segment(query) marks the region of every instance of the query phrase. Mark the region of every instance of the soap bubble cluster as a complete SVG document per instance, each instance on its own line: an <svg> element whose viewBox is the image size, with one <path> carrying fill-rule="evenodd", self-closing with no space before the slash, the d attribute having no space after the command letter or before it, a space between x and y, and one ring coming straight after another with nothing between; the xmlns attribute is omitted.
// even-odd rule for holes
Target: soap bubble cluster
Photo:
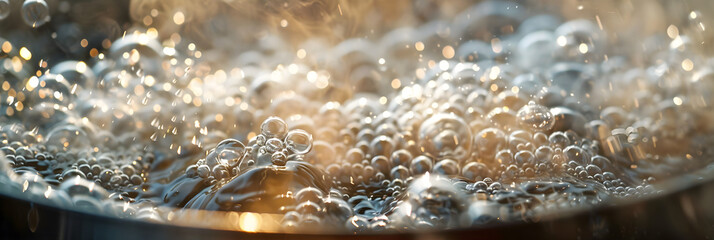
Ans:
<svg viewBox="0 0 714 240"><path fill-rule="evenodd" d="M309 152L312 146L312 135L301 129L288 130L287 122L277 117L268 117L260 126L261 133L257 135L249 141L247 147L241 142L235 139L225 139L218 143L215 148L210 150L204 159L198 160L196 164L188 166L185 171L186 176L190 178L200 177L210 182L215 182L224 179L230 179L243 172L256 167L267 166L285 166L288 161L303 161L304 155Z"/></svg>

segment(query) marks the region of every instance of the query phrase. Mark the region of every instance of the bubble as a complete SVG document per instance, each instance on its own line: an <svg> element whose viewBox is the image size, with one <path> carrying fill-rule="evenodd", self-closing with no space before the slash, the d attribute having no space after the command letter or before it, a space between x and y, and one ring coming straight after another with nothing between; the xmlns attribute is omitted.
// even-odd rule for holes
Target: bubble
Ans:
<svg viewBox="0 0 714 240"><path fill-rule="evenodd" d="M574 161L579 164L583 165L587 164L590 159L590 155L581 148L577 146L571 145L562 150L564 151L563 152L566 157L568 161Z"/></svg>
<svg viewBox="0 0 714 240"><path fill-rule="evenodd" d="M512 151L508 149L503 149L496 153L495 158L494 156L495 162L499 163L497 164L502 164L506 166L510 165L514 163L514 159Z"/></svg>
<svg viewBox="0 0 714 240"><path fill-rule="evenodd" d="M136 175L132 175L130 179L130 182L135 185L139 185L143 184L144 180L140 176Z"/></svg>
<svg viewBox="0 0 714 240"><path fill-rule="evenodd" d="M563 131L572 130L580 136L585 136L585 124L587 123L587 119L580 113L569 108L563 107L555 107L550 109L550 113L552 114L554 121L553 125L551 130L556 131Z"/></svg>
<svg viewBox="0 0 714 240"><path fill-rule="evenodd" d="M77 169L68 169L62 173L62 179L66 180L67 179L79 177L80 178L86 178L86 173ZM89 166L85 164L87 167Z"/></svg>
<svg viewBox="0 0 714 240"><path fill-rule="evenodd" d="M268 138L273 138L284 139L288 131L288 127L287 123L283 120L277 117L270 117L262 122L260 129L261 129L261 134Z"/></svg>
<svg viewBox="0 0 714 240"><path fill-rule="evenodd" d="M271 138L266 140L264 148L269 152L271 153L282 150L284 146L282 140L275 138Z"/></svg>
<svg viewBox="0 0 714 240"><path fill-rule="evenodd" d="M0 20L2 20L6 18L10 15L11 11L9 0L0 0Z"/></svg>
<svg viewBox="0 0 714 240"><path fill-rule="evenodd" d="M543 90L544 84L542 78L538 75L530 73L532 74L523 74L516 76L513 80L513 85L518 87L519 92L523 93L530 96L537 96L539 92Z"/></svg>
<svg viewBox="0 0 714 240"><path fill-rule="evenodd" d="M319 189L312 187L308 187L302 189L296 193L295 198L298 202L303 202L310 201L316 203L318 203L322 201L323 194Z"/></svg>
<svg viewBox="0 0 714 240"><path fill-rule="evenodd" d="M376 156L371 159L371 166L376 170L386 174L390 172L388 172L391 168L389 160L384 156ZM398 165L396 166L400 166L402 165Z"/></svg>
<svg viewBox="0 0 714 240"><path fill-rule="evenodd" d="M535 32L540 31L554 31L561 23L560 17L548 14L542 14L540 15L536 15L528 18L523 21L519 27L518 32L522 34L526 34Z"/></svg>
<svg viewBox="0 0 714 240"><path fill-rule="evenodd" d="M211 171L212 176L217 179L221 179L226 178L229 176L228 170L226 166L227 165L215 165Z"/></svg>
<svg viewBox="0 0 714 240"><path fill-rule="evenodd" d="M546 76L554 86L566 91L566 94L570 93L577 94L578 97L583 97L592 91L593 85L593 77L589 66L574 62L560 62L550 66L546 73Z"/></svg>
<svg viewBox="0 0 714 240"><path fill-rule="evenodd" d="M461 175L466 178L473 181L480 181L487 177L491 177L491 172L490 170L485 164L476 162L470 162L463 167Z"/></svg>
<svg viewBox="0 0 714 240"><path fill-rule="evenodd" d="M445 178L433 175L426 174L413 181L408 187L409 199L402 204L409 204L411 209L410 215L414 223L424 222L428 224L442 229L447 228L451 228L459 226L460 214L466 210L464 197L461 192L457 189Z"/></svg>
<svg viewBox="0 0 714 240"><path fill-rule="evenodd" d="M604 109L600 112L600 117L608 126L613 128L622 127L623 125L628 123L628 115L626 111L621 108L613 106L611 106Z"/></svg>
<svg viewBox="0 0 714 240"><path fill-rule="evenodd" d="M517 164L521 166L533 166L535 162L535 157L533 153L529 151L520 151L515 154L514 159Z"/></svg>
<svg viewBox="0 0 714 240"><path fill-rule="evenodd" d="M304 216L313 216L317 214L322 211L322 207L316 203L308 201L307 201L300 203L296 208L296 210ZM316 221L319 223L319 220Z"/></svg>
<svg viewBox="0 0 714 240"><path fill-rule="evenodd" d="M400 149L398 150L393 152L390 158L390 159L392 166L402 165L403 166L408 166L412 160L412 154L408 151L405 149Z"/></svg>
<svg viewBox="0 0 714 240"><path fill-rule="evenodd" d="M240 141L233 139L225 139L218 144L215 149L215 158L211 158L207 157L207 164L210 166L214 166L218 164L229 166L237 166L242 160L245 154L246 150L245 146Z"/></svg>
<svg viewBox="0 0 714 240"><path fill-rule="evenodd" d="M312 148L312 135L303 130L297 129L296 130L292 130L288 132L285 138L285 144L288 150L289 150L295 154L303 155L308 153Z"/></svg>
<svg viewBox="0 0 714 240"><path fill-rule="evenodd" d="M475 62L486 60L490 60L494 59L496 54L493 51L490 45L482 41L476 40L472 40L461 44L458 48L457 52L457 56L460 60L464 61Z"/></svg>
<svg viewBox="0 0 714 240"><path fill-rule="evenodd" d="M584 61L596 61L602 58L602 52L605 45L605 33L601 30L591 21L583 19L577 19L564 23L555 30L556 42L560 48L559 52L563 58Z"/></svg>
<svg viewBox="0 0 714 240"><path fill-rule="evenodd" d="M517 118L519 122L522 126L526 127L534 131L541 132L547 131L551 129L555 123L553 116L549 108L539 105L532 101L530 101L527 105L523 106L517 113Z"/></svg>
<svg viewBox="0 0 714 240"><path fill-rule="evenodd" d="M209 166L205 165L201 165L197 167L197 172L198 176L205 179L206 178L211 174L211 170L210 170Z"/></svg>
<svg viewBox="0 0 714 240"><path fill-rule="evenodd" d="M54 66L49 71L54 74L60 75L72 86L76 84L82 87L90 87L94 85L95 79L94 73L89 68L86 63L77 61L63 61Z"/></svg>
<svg viewBox="0 0 714 240"><path fill-rule="evenodd" d="M282 152L274 152L271 156L271 162L275 165L280 166L284 166L288 160L286 155Z"/></svg>
<svg viewBox="0 0 714 240"><path fill-rule="evenodd" d="M109 194L105 189L95 183L79 177L73 177L71 178L67 178L60 184L59 189L67 193L70 197L81 196L86 196L91 197L98 200L108 198Z"/></svg>
<svg viewBox="0 0 714 240"><path fill-rule="evenodd" d="M430 157L422 155L413 159L410 164L409 169L412 175L420 175L425 173L429 171L433 168L433 161Z"/></svg>
<svg viewBox="0 0 714 240"><path fill-rule="evenodd" d="M376 137L371 141L370 146L370 153L374 156L387 156L391 155L394 145L391 138L390 138L386 136L383 135Z"/></svg>
<svg viewBox="0 0 714 240"><path fill-rule="evenodd" d="M410 175L410 170L405 167L400 165L401 166L396 166L392 168L390 172L390 176L394 179L402 179L402 180L406 179L411 175L416 175L416 174L412 172Z"/></svg>
<svg viewBox="0 0 714 240"><path fill-rule="evenodd" d="M554 60L552 55L556 48L555 37L552 32L546 31L537 31L528 34L522 38L520 40L517 46L517 62L524 68L544 68L550 65Z"/></svg>
<svg viewBox="0 0 714 240"><path fill-rule="evenodd" d="M590 164L586 166L586 170L590 176L593 176L597 174L601 174L602 172L601 168L598 167L598 166Z"/></svg>
<svg viewBox="0 0 714 240"><path fill-rule="evenodd" d="M45 74L38 79L34 78L29 80L29 85L34 85L33 82L37 79L37 86L35 86L28 98L28 105L32 106L43 103L56 103L65 106L74 100L75 95L72 93L73 86L63 78L53 74Z"/></svg>
<svg viewBox="0 0 714 240"><path fill-rule="evenodd" d="M314 164L321 164L325 166L335 161L336 155L336 149L330 144L326 142L322 141L315 141L313 145L312 150L306 155L305 159L310 162ZM362 159L357 160L361 161Z"/></svg>
<svg viewBox="0 0 714 240"><path fill-rule="evenodd" d="M467 38L472 39L489 40L494 37L504 37L513 34L525 15L523 9L517 3L496 1L494 2L487 1L475 5L461 12L454 20L454 31Z"/></svg>
<svg viewBox="0 0 714 240"><path fill-rule="evenodd" d="M422 152L436 158L440 158L451 157L460 161L464 159L471 152L472 138L472 134L470 129L463 119L453 115L445 114L437 114L423 122L419 130L419 145Z"/></svg>
<svg viewBox="0 0 714 240"><path fill-rule="evenodd" d="M476 135L474 139L474 143L478 152L480 156L487 159L492 158L499 148L506 145L506 135L502 130L494 128L486 128L481 131Z"/></svg>
<svg viewBox="0 0 714 240"><path fill-rule="evenodd" d="M48 145L56 146L60 148L65 148L79 149L90 146L90 142L86 132L80 128L76 126L72 125L58 126L48 133L46 141Z"/></svg>
<svg viewBox="0 0 714 240"><path fill-rule="evenodd" d="M458 163L456 161L449 159L443 159L435 164L433 167L433 171L434 173L446 176L454 176L459 174L460 170Z"/></svg>
<svg viewBox="0 0 714 240"><path fill-rule="evenodd" d="M25 0L22 6L22 16L25 23L30 26L34 28L40 27L50 21L50 15L49 8L47 4L44 0Z"/></svg>

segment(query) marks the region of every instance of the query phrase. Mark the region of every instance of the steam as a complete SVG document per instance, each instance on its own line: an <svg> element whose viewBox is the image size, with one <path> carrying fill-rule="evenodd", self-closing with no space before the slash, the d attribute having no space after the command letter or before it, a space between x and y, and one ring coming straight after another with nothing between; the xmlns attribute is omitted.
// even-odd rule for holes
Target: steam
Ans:
<svg viewBox="0 0 714 240"><path fill-rule="evenodd" d="M214 1L170 0L132 0L130 6L130 15L134 22L141 23L146 16L152 16L152 25L159 29L160 38L168 37L173 33L180 32L182 36L191 38L199 43L211 45L216 43L211 39L227 33L230 37L250 38L261 34L265 31L290 37L291 43L296 44L313 37L325 38L328 42L335 43L354 35L365 28L362 24L373 8L374 0L360 1L299 0L236 0ZM172 18L177 12L181 12L185 17L185 23L179 26L173 22ZM396 1L388 5L404 5L405 2ZM231 34L242 34L243 36L230 36Z"/></svg>

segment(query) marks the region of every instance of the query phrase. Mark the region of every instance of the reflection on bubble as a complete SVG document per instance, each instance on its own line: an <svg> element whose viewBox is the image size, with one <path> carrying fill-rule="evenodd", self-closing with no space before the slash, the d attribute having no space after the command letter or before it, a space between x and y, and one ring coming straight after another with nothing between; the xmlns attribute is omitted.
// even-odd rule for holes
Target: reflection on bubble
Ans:
<svg viewBox="0 0 714 240"><path fill-rule="evenodd" d="M10 0L0 0L0 20L2 20L6 18L10 15L11 11L11 7L9 1Z"/></svg>
<svg viewBox="0 0 714 240"><path fill-rule="evenodd" d="M467 124L460 118L450 114L439 114L431 117L423 122L419 131L420 147L423 152L436 158L453 157L460 160L466 157L471 152L472 135L471 131Z"/></svg>
<svg viewBox="0 0 714 240"><path fill-rule="evenodd" d="M30 26L34 28L40 27L50 21L50 12L49 8L47 4L44 0L25 0L22 6L22 16L25 23Z"/></svg>
<svg viewBox="0 0 714 240"><path fill-rule="evenodd" d="M553 116L549 109L546 107L538 105L535 102L531 101L517 112L517 117L520 124L529 128L535 131L547 131L551 129L555 123Z"/></svg>

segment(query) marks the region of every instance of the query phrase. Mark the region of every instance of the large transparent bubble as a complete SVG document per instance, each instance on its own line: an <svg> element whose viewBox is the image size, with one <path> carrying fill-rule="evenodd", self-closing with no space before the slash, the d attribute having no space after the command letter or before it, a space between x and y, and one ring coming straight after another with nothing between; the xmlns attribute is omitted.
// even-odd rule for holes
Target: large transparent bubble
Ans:
<svg viewBox="0 0 714 240"><path fill-rule="evenodd" d="M422 152L438 159L450 157L460 160L465 159L471 151L472 139L472 135L471 130L464 120L452 114L436 114L423 122L419 130L419 145Z"/></svg>

